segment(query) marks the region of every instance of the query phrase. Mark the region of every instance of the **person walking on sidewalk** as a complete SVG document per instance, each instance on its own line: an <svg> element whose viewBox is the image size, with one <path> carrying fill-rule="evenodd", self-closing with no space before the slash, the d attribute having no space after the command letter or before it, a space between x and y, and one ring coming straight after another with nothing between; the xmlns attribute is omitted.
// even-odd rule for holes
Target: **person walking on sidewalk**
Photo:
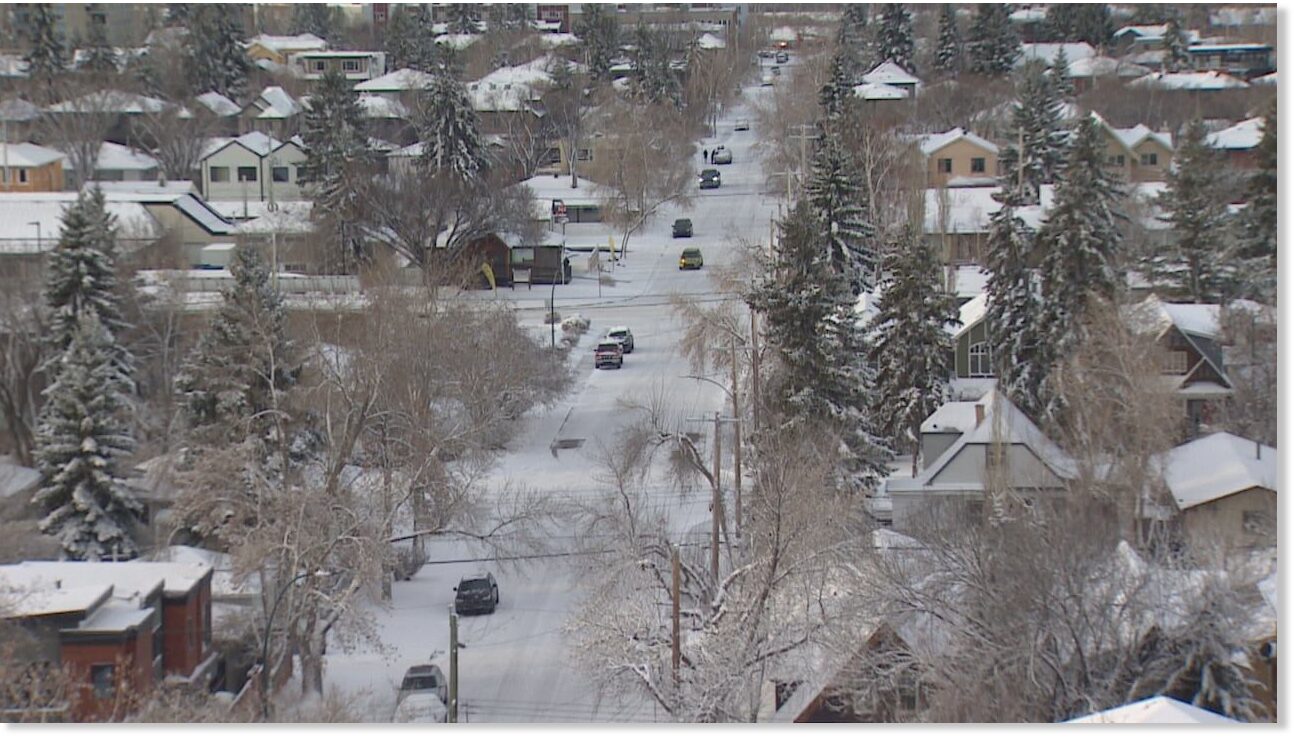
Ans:
<svg viewBox="0 0 1294 738"><path fill-rule="evenodd" d="M707 149L703 149L702 153L703 157L703 160L705 163L709 163L709 153Z"/></svg>

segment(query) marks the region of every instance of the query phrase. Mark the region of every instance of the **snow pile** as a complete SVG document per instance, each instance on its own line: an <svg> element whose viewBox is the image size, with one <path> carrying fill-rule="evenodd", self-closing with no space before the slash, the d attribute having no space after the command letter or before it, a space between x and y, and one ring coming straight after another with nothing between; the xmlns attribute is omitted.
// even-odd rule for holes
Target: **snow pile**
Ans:
<svg viewBox="0 0 1294 738"><path fill-rule="evenodd" d="M705 33L697 39L697 46L702 49L722 49L726 48L726 42L723 40L709 33Z"/></svg>
<svg viewBox="0 0 1294 738"><path fill-rule="evenodd" d="M775 42L793 42L797 40L797 34L795 30L787 26L783 26L775 29L770 33L770 39Z"/></svg>
<svg viewBox="0 0 1294 738"><path fill-rule="evenodd" d="M580 41L577 35L570 33L547 33L539 36L539 41L544 47L549 49L570 46L578 45Z"/></svg>

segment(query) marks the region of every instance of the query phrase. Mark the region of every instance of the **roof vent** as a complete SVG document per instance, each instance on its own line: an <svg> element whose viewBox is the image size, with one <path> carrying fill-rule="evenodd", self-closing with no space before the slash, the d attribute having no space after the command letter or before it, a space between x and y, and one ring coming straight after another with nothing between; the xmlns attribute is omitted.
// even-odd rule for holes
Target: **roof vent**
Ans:
<svg viewBox="0 0 1294 738"><path fill-rule="evenodd" d="M975 427L978 428L983 422L985 418L985 409L983 404L976 403L975 407Z"/></svg>

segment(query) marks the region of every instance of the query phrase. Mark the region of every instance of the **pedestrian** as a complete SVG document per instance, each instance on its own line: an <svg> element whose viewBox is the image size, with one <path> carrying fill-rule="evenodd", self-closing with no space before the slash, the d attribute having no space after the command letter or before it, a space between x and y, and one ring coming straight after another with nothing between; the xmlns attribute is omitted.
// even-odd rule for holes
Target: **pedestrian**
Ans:
<svg viewBox="0 0 1294 738"><path fill-rule="evenodd" d="M703 149L703 160L705 163L709 163L709 153L707 149Z"/></svg>

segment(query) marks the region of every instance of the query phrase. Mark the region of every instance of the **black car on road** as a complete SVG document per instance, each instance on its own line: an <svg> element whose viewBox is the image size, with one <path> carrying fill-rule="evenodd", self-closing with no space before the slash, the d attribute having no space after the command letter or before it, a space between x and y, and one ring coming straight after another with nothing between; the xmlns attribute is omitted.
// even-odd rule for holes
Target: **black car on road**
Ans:
<svg viewBox="0 0 1294 738"><path fill-rule="evenodd" d="M721 176L719 170L715 169L704 169L699 176L699 188L703 190L706 189L716 189L720 187L721 183Z"/></svg>
<svg viewBox="0 0 1294 738"><path fill-rule="evenodd" d="M476 575L463 578L455 589L456 594L454 604L455 612L461 615L468 614L494 613L499 601L499 595L497 583L491 573L482 573Z"/></svg>
<svg viewBox="0 0 1294 738"><path fill-rule="evenodd" d="M672 234L674 238L690 238L693 234L692 220L685 218L679 218L674 221L673 226Z"/></svg>

